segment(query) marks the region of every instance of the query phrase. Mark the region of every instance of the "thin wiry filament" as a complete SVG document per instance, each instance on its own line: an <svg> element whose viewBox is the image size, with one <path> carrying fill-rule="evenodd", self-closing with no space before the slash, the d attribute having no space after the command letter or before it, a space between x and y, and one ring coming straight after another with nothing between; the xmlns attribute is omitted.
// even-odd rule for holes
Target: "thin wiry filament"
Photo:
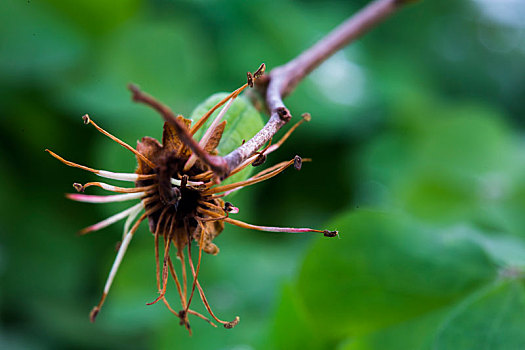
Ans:
<svg viewBox="0 0 525 350"><path fill-rule="evenodd" d="M289 161L283 161L273 166L263 170L255 175L246 180L247 181L253 181L257 179L261 179L262 176L276 170L277 169L284 166L288 166ZM239 190L245 186L240 186L235 188L228 190L223 193L219 195L214 195L214 198L218 198L226 196L234 192ZM301 162L308 162L312 160L308 158L304 158ZM278 173L274 175L274 176L278 174ZM263 181L265 180L260 180Z"/></svg>
<svg viewBox="0 0 525 350"><path fill-rule="evenodd" d="M152 190L156 186L154 185L139 187L127 188L115 186L106 183L98 182L89 182L83 185L76 183L72 184L78 192L84 192L86 188L94 186L101 188L108 191L120 193L133 193Z"/></svg>
<svg viewBox="0 0 525 350"><path fill-rule="evenodd" d="M169 258L168 256L168 265L170 269L170 272L172 276L175 281L176 285L181 301L182 308L185 308L186 304L186 299L182 291L181 285L178 278L174 268L173 263L170 256Z"/></svg>
<svg viewBox="0 0 525 350"><path fill-rule="evenodd" d="M249 180L261 178L264 175L276 170L280 168L289 166L289 161L284 161L263 170L258 173L247 180ZM302 162L309 162L312 160L309 158L302 158Z"/></svg>
<svg viewBox="0 0 525 350"><path fill-rule="evenodd" d="M209 170L191 177L195 180L198 180L207 181L212 178L214 174L212 170Z"/></svg>
<svg viewBox="0 0 525 350"><path fill-rule="evenodd" d="M235 183L222 186L215 187L207 190L203 195L208 195L227 191L261 182L275 176L281 172L294 163L294 159L286 162L277 169L269 173L264 175L257 178L252 178L251 180L247 180Z"/></svg>
<svg viewBox="0 0 525 350"><path fill-rule="evenodd" d="M132 228L126 235L120 246L116 257L107 279L106 283L104 287L103 294L98 304L93 309L90 314L90 318L91 322L94 322L108 294L113 281L116 274L124 256L134 234L142 221L147 217L147 213L144 213L137 221Z"/></svg>
<svg viewBox="0 0 525 350"><path fill-rule="evenodd" d="M122 239L124 239L124 238L126 234L129 230L133 222L144 207L145 209L144 201L142 201L142 207L138 207L133 210L129 215L125 222L124 227Z"/></svg>
<svg viewBox="0 0 525 350"><path fill-rule="evenodd" d="M222 324L227 328L231 328L235 326L239 321L239 317L237 316L234 321L229 322L220 320L220 319L216 317L211 308L206 298L203 290L198 280L198 279L194 281L196 281L196 285L199 292L199 294L204 305L208 312L212 317L214 320ZM191 260L190 261L190 266L194 275L195 275L195 269L193 264Z"/></svg>
<svg viewBox="0 0 525 350"><path fill-rule="evenodd" d="M91 120L88 114L86 114L82 117L83 119L85 124L92 124L97 130L117 143L133 153L142 160L148 164L152 169L156 169L156 165L135 149L126 143L105 130L98 126L95 122Z"/></svg>
<svg viewBox="0 0 525 350"><path fill-rule="evenodd" d="M142 209L142 202L135 205L106 219L95 224L85 228L78 233L82 235L99 230L108 226L112 224L129 216L138 210Z"/></svg>
<svg viewBox="0 0 525 350"><path fill-rule="evenodd" d="M289 137L302 123L310 119L304 116L303 118L291 127L281 138L277 143L266 146L263 150L253 155L240 164L238 167L231 171L229 177L239 172L244 169L251 164L258 158L261 153L267 155L273 152L279 148ZM303 159L303 161L307 161L307 159Z"/></svg>
<svg viewBox="0 0 525 350"><path fill-rule="evenodd" d="M187 300L187 278L186 265L184 253L181 248L179 251L178 249L177 256L178 258L181 263L181 267L183 283L182 282L184 300Z"/></svg>
<svg viewBox="0 0 525 350"><path fill-rule="evenodd" d="M203 248L204 236L207 232L205 226L200 222L199 221L199 225L201 228L201 234L199 242L199 254L197 268L195 273L193 273L193 281L192 288L189 299L188 298L188 303L186 307L186 311L188 310L191 303L193 297L200 268L202 253ZM191 252L191 245L189 242L188 247L188 258L191 262L192 261Z"/></svg>
<svg viewBox="0 0 525 350"><path fill-rule="evenodd" d="M187 185L190 186L197 186L204 185L205 183L201 181L187 181ZM179 188L182 184L182 181L178 179L171 178L170 181L172 185L179 186Z"/></svg>
<svg viewBox="0 0 525 350"><path fill-rule="evenodd" d="M165 242L164 257L163 261L162 278L162 288L163 289L159 290L159 296L152 302L146 304L148 305L152 305L156 303L163 298L164 298L167 286L169 272L168 271L168 263L169 251L171 244L171 238L169 235L165 235Z"/></svg>
<svg viewBox="0 0 525 350"><path fill-rule="evenodd" d="M66 197L72 200L81 202L92 203L108 203L126 201L130 200L139 199L145 196L146 192L138 192L136 193L129 193L113 195L102 196L96 195L72 194L66 194Z"/></svg>
<svg viewBox="0 0 525 350"><path fill-rule="evenodd" d="M139 180L146 180L153 179L157 176L156 174L146 175L140 175L133 173L119 173L111 172L103 170L98 170L69 161L61 157L48 149L44 150L64 164L68 166L77 168L94 173L99 176L115 180L135 182Z"/></svg>
<svg viewBox="0 0 525 350"><path fill-rule="evenodd" d="M303 114L302 119L300 120L296 123L285 133L278 142L268 147L267 151L264 153L268 154L274 151L280 147L289 137L301 124L305 122L309 122L311 118L309 114Z"/></svg>
<svg viewBox="0 0 525 350"><path fill-rule="evenodd" d="M169 208L170 207L165 207L162 211L157 222L154 235L155 252L156 272L157 288L160 294L161 289L160 278L160 263L159 244L160 226L163 221L165 215Z"/></svg>
<svg viewBox="0 0 525 350"><path fill-rule="evenodd" d="M248 88L248 84L244 84L244 85L234 91L224 98L213 107L198 120L190 130L190 134L193 135L199 130L213 113L216 110L225 103L229 100L235 96L235 97L241 93L247 86Z"/></svg>
<svg viewBox="0 0 525 350"><path fill-rule="evenodd" d="M337 231L320 230L308 228L293 228L279 227L261 226L250 224L237 220L229 218L225 218L224 221L237 226L244 228L262 231L271 232L296 233L304 233L311 232L322 233L326 236L333 236L337 235Z"/></svg>
<svg viewBox="0 0 525 350"><path fill-rule="evenodd" d="M228 217L228 213L224 214L226 215L221 215L214 212L213 212L215 216L213 217L207 217L209 218L203 217L195 216L195 218L199 223L206 222L210 222L219 221L223 219ZM208 211L200 207L198 207L197 210L197 212L206 214L210 211Z"/></svg>

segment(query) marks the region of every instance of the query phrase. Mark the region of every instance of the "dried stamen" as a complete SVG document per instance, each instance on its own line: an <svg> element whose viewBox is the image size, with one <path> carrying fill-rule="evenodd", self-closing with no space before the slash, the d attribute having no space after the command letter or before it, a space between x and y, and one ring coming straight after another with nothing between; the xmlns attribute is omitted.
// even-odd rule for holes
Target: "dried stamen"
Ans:
<svg viewBox="0 0 525 350"><path fill-rule="evenodd" d="M108 218L95 224L85 228L80 231L79 234L82 235L99 230L108 226L118 221L130 216L133 213L138 210L140 211L142 208L142 203L139 203L127 209Z"/></svg>
<svg viewBox="0 0 525 350"><path fill-rule="evenodd" d="M120 265L131 240L133 236L140 224L147 216L146 212L139 218L132 228L126 235L119 249L105 285L101 299L97 305L92 310L90 314L90 318L91 322L94 322L109 292L112 283Z"/></svg>
<svg viewBox="0 0 525 350"><path fill-rule="evenodd" d="M184 179L185 176L186 180L186 181L184 186L181 184L183 184L182 180L180 180L172 178L170 180L171 184L175 185L175 186L184 187L187 185L190 186L195 186L193 187L201 186L205 184L205 182L199 181L188 181L187 179L187 175L184 175L183 178Z"/></svg>
<svg viewBox="0 0 525 350"><path fill-rule="evenodd" d="M181 301L181 304L184 309L186 304L186 299L182 291L182 288L174 268L173 263L170 256L169 258L168 256L168 263L173 280L174 279Z"/></svg>
<svg viewBox="0 0 525 350"><path fill-rule="evenodd" d="M197 216L193 217L200 223L205 222L211 222L223 220L225 218L227 218L229 213L224 214L226 215L221 215L215 212L212 212L200 207L198 207L196 212L206 214L212 216L210 217L201 217Z"/></svg>
<svg viewBox="0 0 525 350"><path fill-rule="evenodd" d="M220 101L200 118L192 127L190 130L190 134L193 135L200 129L213 113L214 112L225 103L227 102L234 97L235 97L241 93L241 92L249 85L245 84L231 93Z"/></svg>
<svg viewBox="0 0 525 350"><path fill-rule="evenodd" d="M250 224L237 220L232 219L227 217L224 221L240 227L256 230L270 232L296 233L306 233L311 232L322 233L328 237L333 237L338 235L338 231L334 231L320 230L308 228L293 228L279 227L261 226Z"/></svg>
<svg viewBox="0 0 525 350"><path fill-rule="evenodd" d="M326 230L324 231L323 232L325 237L333 237L338 236L338 231L334 231Z"/></svg>
<svg viewBox="0 0 525 350"><path fill-rule="evenodd" d="M289 137L303 122L307 122L311 120L311 115L305 112L302 116L303 118L291 127L281 138L277 143L266 146L262 153L266 156L271 153L278 149ZM234 175L245 168L251 164L254 166L260 165L255 163L260 156L260 153L256 153L255 155L251 156L230 172L230 176ZM307 161L304 158L303 161Z"/></svg>
<svg viewBox="0 0 525 350"><path fill-rule="evenodd" d="M235 96L239 95L245 88L250 85L247 83L242 86L228 95L219 102L200 118L190 130L191 135L194 135L204 124L211 115L221 106L229 100ZM253 76L255 80L261 76L264 72L265 68L265 64L263 62Z"/></svg>
<svg viewBox="0 0 525 350"><path fill-rule="evenodd" d="M268 148L267 154L268 154L274 151L280 147L289 137L301 124L305 122L309 122L311 119L311 115L308 113L304 113L301 120L300 120L292 126L278 142Z"/></svg>
<svg viewBox="0 0 525 350"><path fill-rule="evenodd" d="M76 183L73 184L74 188L79 192L84 192L86 188L93 186L99 187L105 190L120 193L133 193L145 191L148 191L156 187L153 185L142 187L127 188L114 186L112 185L100 182L90 182L83 185Z"/></svg>
<svg viewBox="0 0 525 350"><path fill-rule="evenodd" d="M105 130L99 127L96 123L91 120L88 114L85 114L82 118L85 124L91 124L100 132L119 144L133 153L142 160L147 163L150 167L154 169L156 165L135 149L129 145L118 138L114 136Z"/></svg>
<svg viewBox="0 0 525 350"><path fill-rule="evenodd" d="M236 316L234 320L230 322L225 323L224 326L227 329L231 329L237 325L240 321L240 317L238 316Z"/></svg>
<svg viewBox="0 0 525 350"><path fill-rule="evenodd" d="M152 305L156 303L164 297L166 291L168 279L169 272L168 271L168 264L169 250L171 246L171 239L170 235L165 234L165 243L164 256L162 274L162 282L163 280L162 288L159 292L159 296L152 302L148 303L145 304L147 305Z"/></svg>
<svg viewBox="0 0 525 350"><path fill-rule="evenodd" d="M290 165L294 164L294 158L284 164L279 168L267 174L263 175L259 177L235 183L216 187L209 189L203 194L206 195L223 192L250 185L263 181L275 176L285 170Z"/></svg>
<svg viewBox="0 0 525 350"><path fill-rule="evenodd" d="M188 298L188 303L186 307L185 312L187 312L191 303L193 297L200 268L202 254L204 239L205 234L208 234L205 225L204 225L200 222L199 221L199 225L201 229L201 234L199 242L199 254L197 268L195 272L193 274L193 281L192 288L189 299ZM192 261L191 252L191 244L188 244L188 258L191 262Z"/></svg>
<svg viewBox="0 0 525 350"><path fill-rule="evenodd" d="M108 203L126 201L135 199L139 199L145 196L146 192L142 191L143 192L132 193L128 193L115 195L101 196L95 195L73 194L66 194L66 197L72 200L89 203Z"/></svg>
<svg viewBox="0 0 525 350"><path fill-rule="evenodd" d="M127 181L135 182L139 180L147 180L155 178L157 174L145 175L140 175L133 173L117 173L101 170L91 168L68 161L58 155L50 150L46 149L45 151L52 155L52 156L68 166L77 168L94 173L102 177L109 178L109 179Z"/></svg>
<svg viewBox="0 0 525 350"><path fill-rule="evenodd" d="M197 278L195 281L199 294L204 305L208 312L212 317L214 320L222 324L227 328L232 328L228 326L235 326L239 321L239 317L237 316L234 321L229 322L218 319L212 311L210 306L206 298L203 290ZM189 261L192 272L195 276L195 269L191 260Z"/></svg>

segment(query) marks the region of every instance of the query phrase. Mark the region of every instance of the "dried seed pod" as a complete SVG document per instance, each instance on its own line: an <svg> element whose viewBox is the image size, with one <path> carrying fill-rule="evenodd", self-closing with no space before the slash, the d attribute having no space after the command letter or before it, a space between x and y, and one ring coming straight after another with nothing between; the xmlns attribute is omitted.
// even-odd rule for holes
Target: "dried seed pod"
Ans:
<svg viewBox="0 0 525 350"><path fill-rule="evenodd" d="M279 163L252 176L232 183L218 181L210 161L219 158L209 158L221 153L221 140L228 132L225 128L227 122L220 122L222 117L229 121L236 120L226 113L247 83L218 102L208 110L192 125L192 120L180 116L174 117L170 109L150 96L143 93L135 86L130 86L134 100L148 104L161 113L165 120L162 138L162 143L150 137L143 137L134 148L101 128L87 115L83 116L84 123L93 125L96 129L133 153L138 161L135 173L118 173L90 168L71 162L48 150L51 155L67 165L85 170L106 178L134 183L136 187L120 187L101 182L91 182L84 185L75 182L73 186L79 192L83 192L86 188L94 186L117 194L107 196L89 195L77 193L66 195L72 200L94 203L105 203L136 200L140 202L119 213L86 228L79 233L84 234L102 229L122 219L126 219L123 238L100 300L90 313L90 320L94 321L105 301L112 283L132 238L141 223L147 219L155 241L155 252L157 271L157 287L159 295L150 305L162 300L171 311L191 333L188 315L194 315L214 325L212 321L189 307L196 290L212 319L227 328L232 328L239 323L239 316L230 322L221 320L213 313L198 280L202 252L214 255L220 250L212 241L223 231L225 223L251 229L273 232L318 232L330 237L338 234L334 231L324 231L307 228L290 228L259 226L232 219L229 214L237 214L240 210L228 202L223 201L222 197L246 186L261 182L277 175L292 165L299 170L303 160L298 156L291 160ZM256 158L240 164L225 176L233 178L250 164L264 161L267 154L277 149L288 136L290 131L281 140L272 146L268 145ZM181 312L174 312L165 296L168 279L170 275L176 284L182 308ZM181 262L182 280L178 276L170 252L172 246L176 248L177 257ZM197 242L199 249L197 264L192 259L191 242ZM235 146L223 146L226 150L230 147L236 147L245 136L237 132L237 139L228 138ZM185 260L189 263L192 283L189 289ZM207 121L214 111L224 105L223 110L211 121ZM263 64L254 75L254 79L263 74L265 68ZM199 129L206 126L207 130L199 135ZM159 247L163 241L162 259ZM200 141L195 141L192 137L197 137Z"/></svg>

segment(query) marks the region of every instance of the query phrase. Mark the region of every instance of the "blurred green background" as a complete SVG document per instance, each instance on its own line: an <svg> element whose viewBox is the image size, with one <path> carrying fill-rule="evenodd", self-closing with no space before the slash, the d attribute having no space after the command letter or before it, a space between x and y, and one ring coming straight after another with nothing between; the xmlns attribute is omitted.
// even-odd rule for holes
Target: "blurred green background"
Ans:
<svg viewBox="0 0 525 350"><path fill-rule="evenodd" d="M82 204L67 201L62 194L73 191L71 183L94 181L94 175L63 166L44 152L47 147L69 159L93 167L116 171L131 171L136 166L132 155L83 123L80 116L87 113L100 125L132 145L144 135L160 138L162 122L152 110L132 103L125 85L132 81L186 116L212 93L233 90L245 81L245 73L264 61L269 69L288 61L366 3L362 1L168 1L120 0L116 1L4 0L0 11L0 349L273 349L525 349L525 159L524 150L525 72L525 2L521 0L424 1L406 8L315 70L285 102L295 116L310 111L313 121L302 126L283 147L268 158L268 165L299 155L315 159L299 172L289 170L271 180L242 191L231 200L242 210L236 217L255 224L339 229L340 240L311 235L270 234L228 227L215 241L221 250L219 256L204 256L200 277L214 311L224 319L242 318L235 330L216 329L195 318L191 319L194 334L191 338L163 305L145 306L156 297L152 235L143 224L130 247L97 323L89 324L88 313L97 302L121 236L122 223L81 238L75 232L114 213L123 206ZM177 291L168 290L174 304Z"/></svg>

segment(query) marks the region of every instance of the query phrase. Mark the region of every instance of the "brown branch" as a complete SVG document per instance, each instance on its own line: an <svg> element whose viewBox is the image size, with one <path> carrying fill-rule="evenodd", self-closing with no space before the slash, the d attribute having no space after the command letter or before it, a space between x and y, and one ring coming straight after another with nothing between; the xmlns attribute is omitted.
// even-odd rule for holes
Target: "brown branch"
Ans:
<svg viewBox="0 0 525 350"><path fill-rule="evenodd" d="M271 116L266 125L251 139L223 158L227 165L227 174L255 153L277 133L279 129L287 123L292 117L289 111L283 103L283 98L290 94L299 82L309 73L337 51L362 35L374 26L386 18L403 5L416 0L375 0L333 30L314 45L286 64L275 68L270 72L266 80L262 78L260 84L266 85L264 93L267 106Z"/></svg>
<svg viewBox="0 0 525 350"><path fill-rule="evenodd" d="M129 84L128 87L132 94L133 101L137 102L141 102L150 106L159 112L165 121L172 125L176 130L178 135L182 142L186 145L205 163L218 175L222 177L228 172L228 165L222 157L211 155L202 148L193 138L191 134L182 123L179 122L171 109L151 96L142 92L137 85Z"/></svg>

